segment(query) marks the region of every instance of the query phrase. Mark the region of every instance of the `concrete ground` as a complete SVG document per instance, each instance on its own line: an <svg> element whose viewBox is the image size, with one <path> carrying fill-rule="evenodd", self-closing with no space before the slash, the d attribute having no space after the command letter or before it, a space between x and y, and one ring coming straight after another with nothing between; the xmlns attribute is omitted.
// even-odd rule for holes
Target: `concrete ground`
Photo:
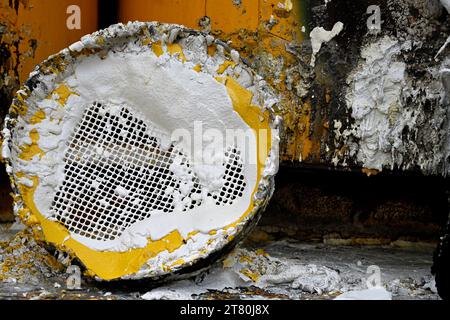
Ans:
<svg viewBox="0 0 450 320"><path fill-rule="evenodd" d="M146 284L133 285L117 283L105 285L91 280L83 279L80 290L69 290L67 286L67 275L57 260L38 245L28 233L5 225L0 225L0 299L101 299L116 300L131 299L258 299L333 299L345 293L356 299L372 298L385 299L409 299L432 300L439 299L430 270L432 262L433 246L429 245L381 246L337 246L309 243L300 243L289 239L266 242L247 241L222 262L216 264L208 271L194 278L171 283L156 287ZM378 295L363 293L370 286L384 287Z"/></svg>

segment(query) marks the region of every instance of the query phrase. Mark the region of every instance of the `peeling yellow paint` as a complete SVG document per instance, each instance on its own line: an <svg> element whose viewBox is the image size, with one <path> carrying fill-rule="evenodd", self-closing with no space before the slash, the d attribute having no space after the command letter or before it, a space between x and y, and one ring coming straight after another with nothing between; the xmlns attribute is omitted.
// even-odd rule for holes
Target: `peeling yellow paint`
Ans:
<svg viewBox="0 0 450 320"><path fill-rule="evenodd" d="M202 66L199 64L197 65L192 69L197 72L201 72L202 70Z"/></svg>
<svg viewBox="0 0 450 320"><path fill-rule="evenodd" d="M263 256L267 257L269 256L268 253L266 253L263 249L259 249L256 251L256 255L259 256Z"/></svg>
<svg viewBox="0 0 450 320"><path fill-rule="evenodd" d="M185 265L185 261L182 259L180 259L172 263L170 267L172 268L183 265L184 263Z"/></svg>
<svg viewBox="0 0 450 320"><path fill-rule="evenodd" d="M45 120L46 116L45 112L43 110L39 110L29 119L29 123L35 125L33 124L38 124Z"/></svg>
<svg viewBox="0 0 450 320"><path fill-rule="evenodd" d="M182 62L186 62L187 60L184 54L182 47L178 44L174 43L175 44L168 44L167 47L167 51L173 56L178 55L178 57Z"/></svg>
<svg viewBox="0 0 450 320"><path fill-rule="evenodd" d="M224 73L229 67L233 67L233 69L236 65L236 63L232 61L229 61L227 60L218 68L217 73L220 75Z"/></svg>
<svg viewBox="0 0 450 320"><path fill-rule="evenodd" d="M27 115L28 111L28 106L26 105L24 96L20 93L17 93L16 95L16 99L12 104L10 110L10 112L15 113L23 117L25 117ZM24 92L28 93L28 89L25 88L27 87L21 87L21 90L26 91Z"/></svg>
<svg viewBox="0 0 450 320"><path fill-rule="evenodd" d="M247 269L243 269L239 272L241 273L250 279L254 282L257 282L259 280L260 276L260 275L257 274L246 268Z"/></svg>
<svg viewBox="0 0 450 320"><path fill-rule="evenodd" d="M101 46L105 44L105 38L103 37L97 37L96 41L96 45L97 44Z"/></svg>
<svg viewBox="0 0 450 320"><path fill-rule="evenodd" d="M39 138L39 134L37 130L35 129L34 129L30 131L29 136L31 139L31 145L24 145L20 147L22 151L20 155L19 154L20 159L27 161L28 161L32 160L35 156L39 156L41 157L45 155L43 151L38 145Z"/></svg>
<svg viewBox="0 0 450 320"><path fill-rule="evenodd" d="M57 88L49 95L48 99L50 99L55 95L58 97L57 100L58 103L63 106L67 103L68 98L72 95L77 95L77 93L73 91L72 91L64 84L62 84Z"/></svg>
<svg viewBox="0 0 450 320"><path fill-rule="evenodd" d="M151 48L154 54L158 57L159 57L164 54L164 50L163 49L160 41L152 43L152 47Z"/></svg>
<svg viewBox="0 0 450 320"><path fill-rule="evenodd" d="M172 44L167 44L166 49L169 54L173 56L177 56L183 63L187 61L182 48L179 44L174 43ZM164 49L160 41L152 43L152 50L157 57L159 57L164 54Z"/></svg>
<svg viewBox="0 0 450 320"><path fill-rule="evenodd" d="M10 112L12 113L16 113L21 116L23 117L26 116L28 109L24 104L16 105L18 104L14 103L11 105Z"/></svg>
<svg viewBox="0 0 450 320"><path fill-rule="evenodd" d="M141 43L143 46L147 46L151 44L152 42L152 40L149 36L148 38L144 38L141 42Z"/></svg>
<svg viewBox="0 0 450 320"><path fill-rule="evenodd" d="M247 256L242 256L239 261L241 263L247 262L251 264L252 262L253 264L253 259Z"/></svg>

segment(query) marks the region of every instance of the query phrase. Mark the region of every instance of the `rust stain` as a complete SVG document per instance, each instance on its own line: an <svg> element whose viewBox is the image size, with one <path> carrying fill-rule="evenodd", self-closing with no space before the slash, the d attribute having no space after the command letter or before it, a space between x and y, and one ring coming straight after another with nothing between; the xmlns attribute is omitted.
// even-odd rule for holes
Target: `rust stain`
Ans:
<svg viewBox="0 0 450 320"><path fill-rule="evenodd" d="M365 174L369 177L371 176L375 176L379 174L380 173L379 170L374 169L370 169L364 168L363 167L362 172Z"/></svg>
<svg viewBox="0 0 450 320"><path fill-rule="evenodd" d="M152 45L151 47L154 54L158 57L159 57L164 54L164 52L161 44L159 40L158 42L152 43Z"/></svg>

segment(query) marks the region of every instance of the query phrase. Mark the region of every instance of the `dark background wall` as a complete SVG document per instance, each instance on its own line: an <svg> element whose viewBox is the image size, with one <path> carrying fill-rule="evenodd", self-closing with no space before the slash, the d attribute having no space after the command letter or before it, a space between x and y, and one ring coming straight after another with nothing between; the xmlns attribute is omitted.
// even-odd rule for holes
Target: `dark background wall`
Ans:
<svg viewBox="0 0 450 320"><path fill-rule="evenodd" d="M327 241L343 239L354 239L342 243L387 243L398 240L413 241L437 241L447 220L449 210L447 189L449 184L447 179L440 177L424 176L420 174L407 174L400 172L389 172L370 177L357 171L338 171L325 168L290 165L286 164L281 168L276 180L276 191L259 225L261 230L271 237L289 236L302 240Z"/></svg>

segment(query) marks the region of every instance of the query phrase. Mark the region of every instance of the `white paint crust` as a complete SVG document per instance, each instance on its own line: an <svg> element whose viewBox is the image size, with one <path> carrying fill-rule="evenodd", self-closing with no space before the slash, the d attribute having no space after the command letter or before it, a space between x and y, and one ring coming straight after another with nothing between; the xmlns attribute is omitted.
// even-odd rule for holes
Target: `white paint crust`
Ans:
<svg viewBox="0 0 450 320"><path fill-rule="evenodd" d="M416 119L413 110L406 108L402 102L403 90L406 86L406 64L398 58L402 46L396 41L386 36L376 42L370 44L362 49L360 62L355 71L351 73L348 79L349 89L346 98L348 107L352 112L352 116L355 120L356 137L360 138L357 158L365 168L382 170L384 166L392 166L397 162L394 155L396 149L401 148L402 142L402 132L405 126L414 127Z"/></svg>

